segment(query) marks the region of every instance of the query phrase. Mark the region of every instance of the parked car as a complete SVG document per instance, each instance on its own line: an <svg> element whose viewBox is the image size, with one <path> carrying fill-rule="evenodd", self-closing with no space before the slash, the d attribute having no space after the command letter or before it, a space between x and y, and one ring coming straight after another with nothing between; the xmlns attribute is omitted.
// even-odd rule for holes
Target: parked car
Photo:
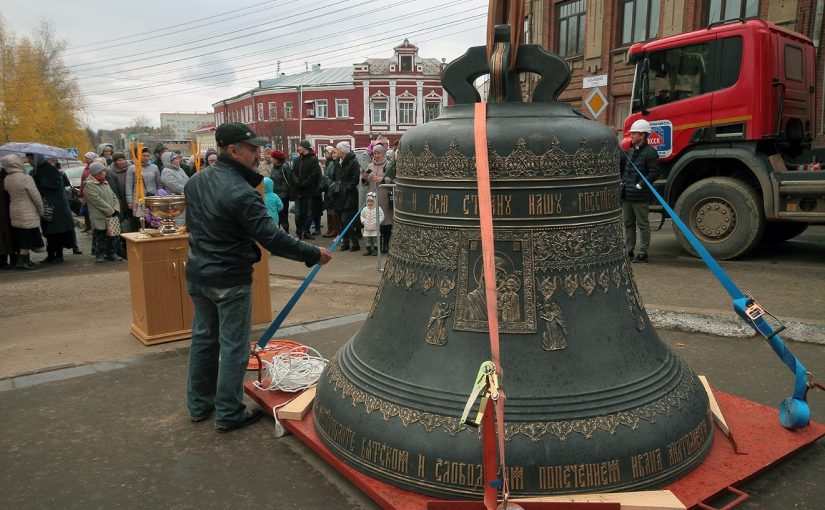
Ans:
<svg viewBox="0 0 825 510"><path fill-rule="evenodd" d="M79 190L82 180L82 176L85 165L79 161L72 160L61 163L62 168L69 180L71 186L77 190Z"/></svg>
<svg viewBox="0 0 825 510"><path fill-rule="evenodd" d="M81 200L79 196L79 192L82 181L82 176L85 166L82 162L74 160L70 160L61 162L61 167L70 182L70 187L66 188L67 198L69 202L70 208L74 214L80 215Z"/></svg>

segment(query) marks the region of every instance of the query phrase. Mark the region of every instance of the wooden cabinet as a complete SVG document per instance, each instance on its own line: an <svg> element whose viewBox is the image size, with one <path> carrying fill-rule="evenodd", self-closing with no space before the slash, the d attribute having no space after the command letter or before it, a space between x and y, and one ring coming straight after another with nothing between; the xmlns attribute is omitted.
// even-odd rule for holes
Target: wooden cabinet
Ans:
<svg viewBox="0 0 825 510"><path fill-rule="evenodd" d="M143 239L138 238L136 233L123 234L127 247L133 319L129 329L145 345L167 342L189 338L194 311L186 286L186 267L188 256L188 235L171 236ZM269 286L268 252L262 250L262 260L254 265L252 292L252 324L266 323L272 320Z"/></svg>

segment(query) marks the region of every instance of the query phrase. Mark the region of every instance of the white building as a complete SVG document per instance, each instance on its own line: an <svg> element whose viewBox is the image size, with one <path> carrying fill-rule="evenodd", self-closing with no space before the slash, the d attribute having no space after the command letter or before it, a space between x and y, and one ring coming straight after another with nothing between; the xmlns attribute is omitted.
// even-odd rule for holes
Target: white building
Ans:
<svg viewBox="0 0 825 510"><path fill-rule="evenodd" d="M174 113L160 113L160 119L161 129L168 128L173 138L187 140L193 137L191 132L214 122L214 116L210 113L184 113L176 112Z"/></svg>

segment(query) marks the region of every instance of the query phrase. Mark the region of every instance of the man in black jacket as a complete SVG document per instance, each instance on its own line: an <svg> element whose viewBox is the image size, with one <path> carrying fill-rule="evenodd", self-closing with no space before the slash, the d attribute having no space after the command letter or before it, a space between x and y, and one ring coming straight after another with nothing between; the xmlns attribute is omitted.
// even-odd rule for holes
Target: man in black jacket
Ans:
<svg viewBox="0 0 825 510"><path fill-rule="evenodd" d="M223 432L233 430L257 421L263 414L259 409L248 411L243 403L243 381L250 351L252 265L261 259L258 243L275 255L303 262L309 267L317 264L326 264L331 258L329 251L292 238L273 221L259 192L255 189L263 179L256 171L264 138L257 138L248 126L240 123L227 123L217 127L216 136L219 153L217 161L192 177L185 186L187 222L189 231L189 248L186 272L188 290L194 305L187 394L189 412L192 422L204 421L215 409L217 430Z"/></svg>
<svg viewBox="0 0 825 510"><path fill-rule="evenodd" d="M646 185L639 174L626 158L621 158L621 195L623 203L623 217L625 233L625 243L628 257L635 262L643 263L648 261L648 251L650 243L650 228L648 219L650 195ZM658 152L646 142L652 129L649 123L641 118L632 124L630 130L631 145L627 154L632 162L645 176L648 181L653 183L659 174ZM636 228L637 224L640 234L640 244L638 253L634 256L636 241Z"/></svg>
<svg viewBox="0 0 825 510"><path fill-rule="evenodd" d="M308 140L300 140L297 150L299 157L293 169L294 189L296 193L296 236L300 239L312 240L310 233L310 223L313 217L320 217L320 194L321 170L319 162Z"/></svg>

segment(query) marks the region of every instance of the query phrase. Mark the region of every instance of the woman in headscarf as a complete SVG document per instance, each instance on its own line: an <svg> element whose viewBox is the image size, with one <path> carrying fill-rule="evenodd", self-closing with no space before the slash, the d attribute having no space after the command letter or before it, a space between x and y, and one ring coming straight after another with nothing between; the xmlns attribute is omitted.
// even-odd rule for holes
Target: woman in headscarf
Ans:
<svg viewBox="0 0 825 510"><path fill-rule="evenodd" d="M32 178L25 171L22 158L14 153L0 158L0 164L7 173L4 183L9 196L9 213L15 245L19 253L15 267L19 269L33 269L39 266L30 260L29 250L42 251L44 244L40 234L40 218L44 212L42 199Z"/></svg>
<svg viewBox="0 0 825 510"><path fill-rule="evenodd" d="M93 242L96 247L95 253L96 257L96 262L101 263L107 258L113 261L119 261L123 259L117 254L117 248L119 244L119 237L107 236L107 219L111 217L119 218L120 204L107 180L106 167L100 162L96 161L90 165L90 174L86 182L86 194L93 235Z"/></svg>
<svg viewBox="0 0 825 510"><path fill-rule="evenodd" d="M131 231L130 226L132 223L132 215L128 204L126 192L126 183L127 171L129 167L128 160L123 152L115 152L112 157L112 162L107 168L107 179L112 190L120 204L120 212L119 219L121 223L121 232L127 232ZM117 246L117 252L120 257L126 258L125 243L118 239Z"/></svg>
<svg viewBox="0 0 825 510"><path fill-rule="evenodd" d="M182 159L181 155L171 151L167 151L162 154L163 169L161 172L161 181L164 188L170 193L179 195L184 193L184 185L188 182L189 178L185 171L180 166Z"/></svg>
<svg viewBox="0 0 825 510"><path fill-rule="evenodd" d="M339 165L336 180L339 191L338 210L339 225L342 231L348 225L354 216L358 217L358 186L361 169L356 155L347 141L337 143L336 150ZM359 251L360 247L358 234L354 222L342 240L342 250ZM361 220L356 219L356 223Z"/></svg>
<svg viewBox="0 0 825 510"><path fill-rule="evenodd" d="M107 165L111 164L113 160L114 146L111 144L107 144L105 143L98 146L98 151L101 157L105 159Z"/></svg>
<svg viewBox="0 0 825 510"><path fill-rule="evenodd" d="M56 167L44 156L36 154L30 157L34 170L32 175L37 188L41 195L45 212L41 222L41 230L47 241L47 258L42 262L47 263L63 263L63 249L70 249L74 247L74 239L72 233L74 226L73 218L66 194L63 177Z"/></svg>
<svg viewBox="0 0 825 510"><path fill-rule="evenodd" d="M88 210L84 193L85 183L89 175L89 167L91 163L93 163L96 158L98 158L98 154L90 151L85 154L84 157L85 166L81 178L81 183L78 195L81 199L81 209L85 222L83 232L87 232L92 229L88 213Z"/></svg>
<svg viewBox="0 0 825 510"><path fill-rule="evenodd" d="M368 192L374 192L380 184L390 184L394 183L395 175L389 172L387 167L386 148L382 145L375 145L373 148L373 160L361 177L362 184L368 184ZM390 200L390 188L379 188L377 195L378 206L383 210L384 214L380 229L381 239L381 253L387 253L392 230L393 218L393 213L392 204Z"/></svg>

